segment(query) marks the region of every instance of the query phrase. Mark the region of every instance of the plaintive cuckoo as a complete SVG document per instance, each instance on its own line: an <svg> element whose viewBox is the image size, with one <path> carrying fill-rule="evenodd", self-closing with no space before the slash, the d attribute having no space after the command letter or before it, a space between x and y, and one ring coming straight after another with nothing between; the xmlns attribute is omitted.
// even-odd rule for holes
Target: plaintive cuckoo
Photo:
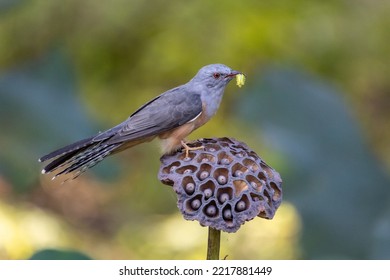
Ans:
<svg viewBox="0 0 390 280"><path fill-rule="evenodd" d="M164 154L170 153L184 146L187 154L191 148L187 146L184 140L191 132L203 125L215 114L220 104L226 85L237 75L242 73L233 70L222 64L213 64L202 67L195 76L187 83L167 91L158 96L136 110L127 120L114 127L89 138L81 140L52 152L40 158L40 162L51 160L42 170L42 174L58 171L54 178L62 174L73 173L75 178L89 168L95 165L108 156L144 142L148 142L157 137L162 140L162 150Z"/></svg>

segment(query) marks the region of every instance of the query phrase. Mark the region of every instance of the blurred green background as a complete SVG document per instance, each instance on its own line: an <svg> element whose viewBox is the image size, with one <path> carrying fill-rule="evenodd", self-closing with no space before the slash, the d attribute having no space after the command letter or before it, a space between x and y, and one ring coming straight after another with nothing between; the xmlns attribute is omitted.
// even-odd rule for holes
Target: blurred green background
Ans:
<svg viewBox="0 0 390 280"><path fill-rule="evenodd" d="M205 259L207 229L182 218L176 206L176 196L172 189L157 180L160 153L156 142L139 146L109 159L76 180L63 184L39 173L43 166L36 161L43 154L117 124L148 100L166 90L188 81L203 65L220 62L247 74L247 83L241 90L232 83L228 86L221 108L212 121L192 134L190 138L230 136L245 142L283 176L284 201L272 221L257 218L247 223L235 234L222 233L221 256L230 259L390 259L390 63L390 1L378 0L214 1L148 1L134 0L92 1L0 0L0 259L69 259Z"/></svg>

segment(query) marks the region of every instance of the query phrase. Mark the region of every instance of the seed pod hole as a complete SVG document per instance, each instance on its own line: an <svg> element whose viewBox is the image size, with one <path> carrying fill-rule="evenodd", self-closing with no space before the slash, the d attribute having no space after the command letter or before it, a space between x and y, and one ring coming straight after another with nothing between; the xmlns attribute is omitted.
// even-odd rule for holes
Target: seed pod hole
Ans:
<svg viewBox="0 0 390 280"><path fill-rule="evenodd" d="M253 193L250 193L251 198L253 202L263 201L264 199L261 195Z"/></svg>
<svg viewBox="0 0 390 280"><path fill-rule="evenodd" d="M266 181L267 179L265 174L263 173L265 172L260 171L258 174L258 178L261 180Z"/></svg>
<svg viewBox="0 0 390 280"><path fill-rule="evenodd" d="M262 187L262 185L261 181L257 179L257 178L252 175L247 175L246 178L247 181L251 187L251 189L258 191L260 191Z"/></svg>
<svg viewBox="0 0 390 280"><path fill-rule="evenodd" d="M187 176L183 178L182 182L182 186L185 191L188 195L192 195L194 193L195 189L195 183L192 177L191 176Z"/></svg>
<svg viewBox="0 0 390 280"><path fill-rule="evenodd" d="M248 172L248 168L247 168L241 164L240 163L236 163L236 165L235 163L231 169L232 173L234 177L242 177L242 175L247 172Z"/></svg>
<svg viewBox="0 0 390 280"><path fill-rule="evenodd" d="M210 203L206 205L203 209L204 214L209 217L212 218L217 217L219 212L218 208L215 202L216 201L211 201Z"/></svg>
<svg viewBox="0 0 390 280"><path fill-rule="evenodd" d="M201 165L197 174L197 178L202 181L209 177L210 175L211 169L212 169L211 165L207 164L201 164Z"/></svg>
<svg viewBox="0 0 390 280"><path fill-rule="evenodd" d="M163 167L163 172L167 174L171 173L172 172L178 167L179 167L181 163L178 161L176 161L166 167L164 169Z"/></svg>
<svg viewBox="0 0 390 280"><path fill-rule="evenodd" d="M197 167L193 165L188 165L175 169L176 173L181 174L189 174L193 173L197 171Z"/></svg>
<svg viewBox="0 0 390 280"><path fill-rule="evenodd" d="M200 186L199 189L203 194L205 199L207 200L208 199L214 194L215 190L215 186L213 182L213 181L210 180Z"/></svg>
<svg viewBox="0 0 390 280"><path fill-rule="evenodd" d="M274 201L276 201L280 199L281 197L281 193L282 195L281 189L277 186L275 182L270 182L270 186L274 191L273 197L272 197Z"/></svg>
<svg viewBox="0 0 390 280"><path fill-rule="evenodd" d="M161 182L166 185L173 186L174 186L175 183L174 180L173 180L169 178L160 178Z"/></svg>
<svg viewBox="0 0 390 280"><path fill-rule="evenodd" d="M235 157L239 158L243 158L246 154L244 151L235 149L236 150L232 150L231 152Z"/></svg>
<svg viewBox="0 0 390 280"><path fill-rule="evenodd" d="M204 139L200 139L203 140L203 143L211 144L215 144L219 142L215 139L211 138L202 138Z"/></svg>
<svg viewBox="0 0 390 280"><path fill-rule="evenodd" d="M228 154L224 151L223 151L218 154L218 163L222 165L229 165L233 160L232 156Z"/></svg>
<svg viewBox="0 0 390 280"><path fill-rule="evenodd" d="M181 155L180 153L179 159L183 161L187 161L186 162L193 160L196 155L196 153L190 151L188 155L188 157L186 157L186 153L184 152ZM182 150L184 151L184 149Z"/></svg>
<svg viewBox="0 0 390 280"><path fill-rule="evenodd" d="M233 195L233 189L229 187L224 187L226 188L219 188L217 191L217 195L216 195L218 200L220 204L224 204L226 201L230 201L232 199Z"/></svg>
<svg viewBox="0 0 390 280"><path fill-rule="evenodd" d="M267 219L271 219L273 216L273 214L271 213L269 213L269 209L266 208L266 205L260 205L259 209L258 210L259 212L257 216L263 218Z"/></svg>
<svg viewBox="0 0 390 280"><path fill-rule="evenodd" d="M260 211L258 215L258 217L265 218L266 219L270 219L269 215L270 217L270 215L267 214L265 210L264 211Z"/></svg>
<svg viewBox="0 0 390 280"><path fill-rule="evenodd" d="M236 197L240 196L240 194L248 189L248 185L246 181L242 180L235 180L234 179L233 184L235 191L235 195Z"/></svg>
<svg viewBox="0 0 390 280"><path fill-rule="evenodd" d="M222 148L218 145L214 144L210 144L208 145L207 146L206 151L212 152L213 153L220 150Z"/></svg>
<svg viewBox="0 0 390 280"><path fill-rule="evenodd" d="M186 211L191 213L192 212L197 211L202 205L202 196L199 194L192 198L187 200L185 204L186 208Z"/></svg>
<svg viewBox="0 0 390 280"><path fill-rule="evenodd" d="M274 170L270 167L264 162L262 161L260 164L260 165L263 170L264 171L265 171L269 179L275 178L274 177Z"/></svg>
<svg viewBox="0 0 390 280"><path fill-rule="evenodd" d="M243 195L241 199L241 200L238 201L235 206L235 211L240 212L247 210L249 208L250 204L249 200L246 195Z"/></svg>
<svg viewBox="0 0 390 280"><path fill-rule="evenodd" d="M245 158L243 161L244 166L245 166L252 171L256 171L260 168L258 164L254 161L248 158Z"/></svg>
<svg viewBox="0 0 390 280"><path fill-rule="evenodd" d="M219 168L215 170L213 176L217 182L221 185L225 185L227 183L229 176L229 170L225 168Z"/></svg>
<svg viewBox="0 0 390 280"><path fill-rule="evenodd" d="M238 144L235 144L231 146L233 149L240 150L244 150L245 149L242 145Z"/></svg>
<svg viewBox="0 0 390 280"><path fill-rule="evenodd" d="M225 221L232 221L233 219L233 213L230 205L229 204L225 206L222 211L222 216Z"/></svg>
<svg viewBox="0 0 390 280"><path fill-rule="evenodd" d="M260 157L253 151L248 151L248 156L252 159L254 160L255 159Z"/></svg>
<svg viewBox="0 0 390 280"><path fill-rule="evenodd" d="M204 153L200 154L197 158L197 162L200 163L206 162L215 163L217 160L215 156L207 153Z"/></svg>
<svg viewBox="0 0 390 280"><path fill-rule="evenodd" d="M271 197L269 193L266 189L264 189L263 194L264 195L266 199L268 204L271 206L272 204Z"/></svg>
<svg viewBox="0 0 390 280"><path fill-rule="evenodd" d="M234 143L230 138L226 137L220 138L221 142L222 140L221 145L222 143L224 144L231 145L236 143L238 141L234 141Z"/></svg>

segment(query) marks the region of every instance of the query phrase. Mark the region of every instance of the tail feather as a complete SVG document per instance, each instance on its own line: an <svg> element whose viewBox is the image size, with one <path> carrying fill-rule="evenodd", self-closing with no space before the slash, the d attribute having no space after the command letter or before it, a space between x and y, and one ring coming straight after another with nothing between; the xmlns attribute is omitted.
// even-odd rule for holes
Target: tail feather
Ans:
<svg viewBox="0 0 390 280"><path fill-rule="evenodd" d="M77 154L80 149L87 147L93 144L93 138L95 137L91 137L76 142L59 149L52 152L46 155L41 157L38 162L43 162L48 160L62 155L66 156L73 152Z"/></svg>
<svg viewBox="0 0 390 280"><path fill-rule="evenodd" d="M70 158L61 164L57 166L54 170L59 169L63 169L55 175L53 179L60 175L65 174L73 173L75 175L71 178L73 179L84 173L87 169L91 168L101 161L106 157L111 154L111 153L122 144L113 144L109 145L98 143L98 144Z"/></svg>
<svg viewBox="0 0 390 280"><path fill-rule="evenodd" d="M53 171L63 166L65 162L66 162L71 159L78 154L83 150L85 150L87 147L77 150L71 151L68 153L63 154L46 165L42 171L43 174L45 174Z"/></svg>
<svg viewBox="0 0 390 280"><path fill-rule="evenodd" d="M129 139L123 142L117 141L113 143L109 143L109 139L117 133L121 129L122 124L109 130L89 138L84 139L59 149L48 154L39 159L39 162L50 161L42 170L42 174L54 172L53 179L61 175L68 174L74 176L64 181L76 178L90 168L96 165L106 157L110 155L144 142L150 141L156 136L134 139Z"/></svg>
<svg viewBox="0 0 390 280"><path fill-rule="evenodd" d="M73 173L73 179L77 177L90 168L94 166L116 150L118 148L122 145L122 143L106 144L105 141L95 142L92 139L94 138L88 138L62 148L42 157L39 161L53 160L43 168L42 173L58 172L54 175L53 179L60 175Z"/></svg>

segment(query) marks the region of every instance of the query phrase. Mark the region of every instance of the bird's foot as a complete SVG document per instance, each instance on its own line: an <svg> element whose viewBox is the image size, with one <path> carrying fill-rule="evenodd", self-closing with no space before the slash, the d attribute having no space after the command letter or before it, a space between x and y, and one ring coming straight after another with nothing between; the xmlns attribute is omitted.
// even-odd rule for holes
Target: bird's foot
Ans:
<svg viewBox="0 0 390 280"><path fill-rule="evenodd" d="M186 142L182 140L181 143L181 144L185 150L185 154L187 159L189 156L189 151L200 150L200 149L204 149L204 146L190 147L188 146Z"/></svg>

